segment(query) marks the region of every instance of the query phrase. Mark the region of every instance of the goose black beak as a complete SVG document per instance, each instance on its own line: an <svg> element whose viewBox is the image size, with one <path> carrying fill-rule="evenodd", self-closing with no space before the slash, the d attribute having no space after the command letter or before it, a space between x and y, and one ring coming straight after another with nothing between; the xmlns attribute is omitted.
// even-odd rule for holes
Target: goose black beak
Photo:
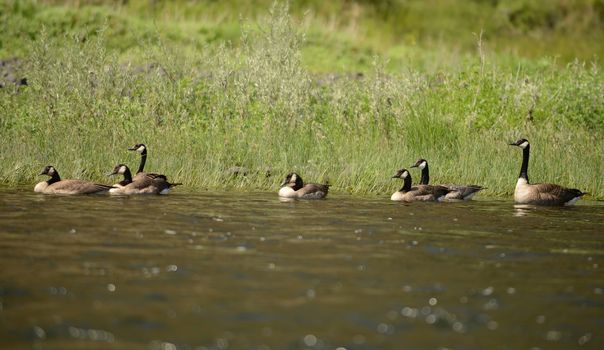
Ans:
<svg viewBox="0 0 604 350"><path fill-rule="evenodd" d="M397 175L395 175L390 178L399 178L399 176Z"/></svg>
<svg viewBox="0 0 604 350"><path fill-rule="evenodd" d="M414 165L412 165L411 168L414 168L419 166L416 164Z"/></svg>
<svg viewBox="0 0 604 350"><path fill-rule="evenodd" d="M517 146L517 144L515 143L510 143L507 145L513 146Z"/></svg>
<svg viewBox="0 0 604 350"><path fill-rule="evenodd" d="M42 172L38 174L38 176L45 175L47 174L44 172Z"/></svg>
<svg viewBox="0 0 604 350"><path fill-rule="evenodd" d="M135 146L131 147L129 147L128 150L132 151L136 151L137 149L137 147Z"/></svg>
<svg viewBox="0 0 604 350"><path fill-rule="evenodd" d="M106 176L112 176L116 174L116 172L109 172L111 173L107 173Z"/></svg>

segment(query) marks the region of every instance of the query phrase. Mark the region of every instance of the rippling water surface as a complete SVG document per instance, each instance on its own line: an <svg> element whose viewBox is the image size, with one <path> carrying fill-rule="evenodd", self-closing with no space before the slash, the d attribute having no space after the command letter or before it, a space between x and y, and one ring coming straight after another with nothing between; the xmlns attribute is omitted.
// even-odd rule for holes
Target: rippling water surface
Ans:
<svg viewBox="0 0 604 350"><path fill-rule="evenodd" d="M335 195L324 201L280 202L275 193L207 193L136 197L80 196L69 197L37 195L29 189L15 190L0 190L0 342L2 348L75 349L403 349L603 349L604 341L604 204L584 201L572 208L515 208L511 201L478 200L466 203L392 203L386 198L359 198Z"/></svg>

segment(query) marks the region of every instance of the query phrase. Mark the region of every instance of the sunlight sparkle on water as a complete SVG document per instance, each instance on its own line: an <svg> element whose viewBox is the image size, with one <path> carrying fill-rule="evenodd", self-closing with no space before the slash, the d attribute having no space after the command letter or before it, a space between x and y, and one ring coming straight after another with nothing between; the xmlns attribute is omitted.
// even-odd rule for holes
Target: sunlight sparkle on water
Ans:
<svg viewBox="0 0 604 350"><path fill-rule="evenodd" d="M418 309L415 308L405 307L401 310L401 315L411 318L416 318L418 314Z"/></svg>
<svg viewBox="0 0 604 350"><path fill-rule="evenodd" d="M482 289L482 293L484 296L488 296L491 295L494 291L494 287L490 286L488 287L483 290Z"/></svg>
<svg viewBox="0 0 604 350"><path fill-rule="evenodd" d="M115 342L115 336L111 333L107 331L98 329L87 329L71 326L67 329L71 337L83 340L101 341L111 343Z"/></svg>
<svg viewBox="0 0 604 350"><path fill-rule="evenodd" d="M303 341L306 346L312 347L316 345L318 340L316 336L312 334L307 334L309 335L304 336Z"/></svg>
<svg viewBox="0 0 604 350"><path fill-rule="evenodd" d="M377 327L377 332L383 334L391 334L393 331L393 327L385 323L379 323Z"/></svg>
<svg viewBox="0 0 604 350"><path fill-rule="evenodd" d="M583 345L590 341L592 337L592 334L590 333L588 333L583 335L579 338L578 343L579 345Z"/></svg>
<svg viewBox="0 0 604 350"><path fill-rule="evenodd" d="M34 333L36 337L37 338L42 339L46 338L46 332L42 328L38 326L34 326L33 329Z"/></svg>

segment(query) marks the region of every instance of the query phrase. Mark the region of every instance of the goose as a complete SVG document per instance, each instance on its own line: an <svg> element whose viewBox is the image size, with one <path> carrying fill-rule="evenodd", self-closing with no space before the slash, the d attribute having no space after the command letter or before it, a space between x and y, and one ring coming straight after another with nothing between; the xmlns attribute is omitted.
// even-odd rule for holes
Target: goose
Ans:
<svg viewBox="0 0 604 350"><path fill-rule="evenodd" d="M57 170L51 165L47 165L39 175L46 175L51 176L49 180L38 183L34 188L34 192L48 194L63 194L67 195L84 194L91 194L109 192L113 187L109 185L99 184L83 180L69 179L62 180Z"/></svg>
<svg viewBox="0 0 604 350"><path fill-rule="evenodd" d="M398 178L403 179L404 183L402 188L391 196L391 201L403 201L407 202L418 201L443 201L446 194L450 192L449 188L442 186L424 185L420 185L412 187L412 179L408 169L401 169L391 178Z"/></svg>
<svg viewBox="0 0 604 350"><path fill-rule="evenodd" d="M116 193L120 191L117 191L117 190L122 188L126 186L131 183L132 183L132 177L130 169L124 164L117 164L111 172L106 174L108 176L112 176L118 174L122 174L124 179L112 186L115 188L111 189L116 191L109 191L111 192L109 193ZM124 167L122 170L122 166Z"/></svg>
<svg viewBox="0 0 604 350"><path fill-rule="evenodd" d="M530 142L526 139L522 138L515 142L508 145L513 146L519 146L523 151L523 158L519 177L514 192L514 199L517 204L552 205L572 205L584 195L587 194L577 189L566 188L556 184L542 183L530 184L528 177L528 170L530 147Z"/></svg>
<svg viewBox="0 0 604 350"><path fill-rule="evenodd" d="M470 200L476 193L485 188L478 185L464 185L444 184L440 186L448 187L451 191L445 196L444 200L449 201ZM421 174L420 185L429 185L429 168L427 160L423 159L419 159L415 164L410 167L416 167L421 169Z"/></svg>
<svg viewBox="0 0 604 350"><path fill-rule="evenodd" d="M142 176L137 179L136 177L133 179L129 168L124 164L119 164L114 167L112 172L106 175L110 176L118 174L123 174L124 179L113 187L109 192L112 194L123 194L127 195L138 194L168 194L173 186L182 185L179 183L169 183L164 175L158 175L157 177L153 178Z"/></svg>
<svg viewBox="0 0 604 350"><path fill-rule="evenodd" d="M135 180L141 178L148 177L153 179L162 175L165 179L165 175L160 174L156 173L144 173L144 167L146 162L147 154L147 148L145 144L140 143L128 148L128 150L133 151L140 153L141 157L139 167L136 174L134 178Z"/></svg>
<svg viewBox="0 0 604 350"><path fill-rule="evenodd" d="M326 197L328 193L330 185L326 184L304 183L301 177L297 173L293 172L287 175L284 180L278 193L279 197L288 198L311 199L321 199Z"/></svg>

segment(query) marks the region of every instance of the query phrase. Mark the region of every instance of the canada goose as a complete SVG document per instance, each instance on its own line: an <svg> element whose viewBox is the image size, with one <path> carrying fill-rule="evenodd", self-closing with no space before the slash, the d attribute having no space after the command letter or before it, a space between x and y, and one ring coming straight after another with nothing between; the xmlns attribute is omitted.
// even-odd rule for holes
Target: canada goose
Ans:
<svg viewBox="0 0 604 350"><path fill-rule="evenodd" d="M108 185L99 184L83 180L69 179L65 180L61 180L59 173L52 165L47 165L39 175L47 175L51 177L49 180L38 183L34 189L35 192L49 194L65 194L69 195L80 194L90 194L108 192L113 187Z"/></svg>
<svg viewBox="0 0 604 350"><path fill-rule="evenodd" d="M147 148L145 144L140 143L128 148L128 150L133 151L140 153L141 157L139 167L136 174L134 178L135 180L140 178L147 177L153 179L159 176L163 176L165 179L165 175L160 174L156 173L144 173L144 167L146 162L147 154Z"/></svg>
<svg viewBox="0 0 604 350"><path fill-rule="evenodd" d="M326 184L304 183L301 177L296 173L289 173L285 178L278 193L279 196L285 198L314 199L323 199L328 193L330 185Z"/></svg>
<svg viewBox="0 0 604 350"><path fill-rule="evenodd" d="M529 140L524 139L520 139L517 141L508 145L517 146L523 149L523 159L519 176L514 193L514 199L516 203L521 204L548 205L572 205L585 194L587 194L577 189L570 189L554 184L544 183L530 184L528 177L528 169L530 146Z"/></svg>
<svg viewBox="0 0 604 350"><path fill-rule="evenodd" d="M445 196L444 200L447 201L466 200L470 200L476 193L485 188L477 185L462 185L446 184L442 184L442 186L449 188L450 192ZM421 169L421 174L420 185L429 185L429 168L427 160L423 159L419 159L412 167L417 167Z"/></svg>
<svg viewBox="0 0 604 350"><path fill-rule="evenodd" d="M168 194L171 188L182 184L178 183L173 184L168 182L165 176L159 174L157 177L153 178L142 176L138 178L132 178L131 172L125 164L119 164L114 167L112 172L107 175L110 176L118 174L122 174L124 178L121 182L114 186L109 192L112 194L123 194L127 195L136 194Z"/></svg>
<svg viewBox="0 0 604 350"><path fill-rule="evenodd" d="M398 178L403 179L404 183L402 188L391 196L391 200L396 201L404 201L408 202L417 201L442 201L446 195L450 190L444 186L420 185L412 187L412 179L408 170L404 169L400 169L392 178Z"/></svg>
<svg viewBox="0 0 604 350"><path fill-rule="evenodd" d="M133 182L132 177L130 169L124 164L119 164L114 167L114 169L109 173L105 175L110 176L118 174L123 174L123 180L113 185L113 190L116 190L114 191L109 190L111 194L111 192L118 193L117 189L120 189ZM124 167L122 170L122 166Z"/></svg>

